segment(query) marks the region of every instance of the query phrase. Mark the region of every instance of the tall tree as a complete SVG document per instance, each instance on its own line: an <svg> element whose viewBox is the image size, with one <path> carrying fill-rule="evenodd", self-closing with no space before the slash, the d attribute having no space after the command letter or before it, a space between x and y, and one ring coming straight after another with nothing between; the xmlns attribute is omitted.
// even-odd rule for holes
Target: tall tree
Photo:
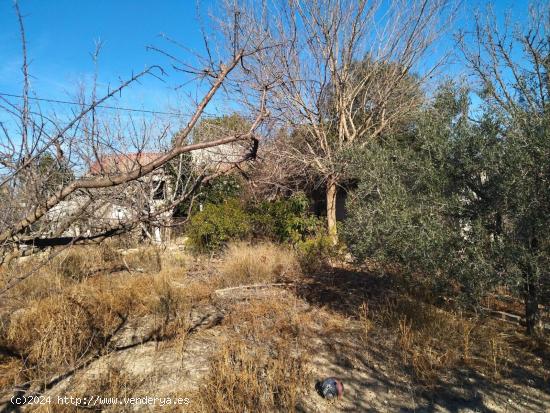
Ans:
<svg viewBox="0 0 550 413"><path fill-rule="evenodd" d="M466 90L457 90L449 85L439 90L432 104L419 114L412 130L370 142L360 150L349 153L349 169L359 183L357 190L351 193L348 202L349 217L345 220L343 236L354 256L360 260L370 257L392 265L398 264L407 276L415 275L413 282L436 293L447 292L453 283L461 288L462 296L470 300L479 298L484 291L483 285L489 284L493 271L487 271L488 260L481 256L474 260L474 240L484 242L489 234L479 222L478 217L469 213L474 209L472 203L476 198L469 186L480 178L467 149L462 150L467 156L457 155L461 147L476 146L465 143L476 137L484 139L467 120L468 110ZM468 229L469 242L465 238L464 228Z"/></svg>
<svg viewBox="0 0 550 413"><path fill-rule="evenodd" d="M383 142L367 146L364 152L354 154L358 163L356 169L360 184L349 209L352 213L345 227L345 237L356 257L372 256L391 262L398 262L410 274L424 274L430 282L459 286L464 295L477 300L493 291L494 286L506 287L523 299L527 332L532 335L541 331L540 304L550 303L550 235L550 120L549 103L550 10L541 3L531 6L529 24L512 26L511 20L500 21L489 11L478 17L473 31L460 36L460 45L471 70L479 82L476 90L481 102L474 112L468 104L468 91L459 93L445 87L437 94L433 104L417 120L411 135L393 136Z"/></svg>
<svg viewBox="0 0 550 413"><path fill-rule="evenodd" d="M505 153L502 159L500 195L500 206L503 216L502 230L508 252L506 256L510 268L515 267L521 276L521 284L525 300L525 312L528 332L533 333L540 325L539 303L541 299L541 281L548 278L550 211L550 24L550 9L546 1L537 1L530 5L526 22L515 22L507 15L502 24L490 7L476 17L474 30L462 33L459 39L462 52L472 72L478 80L478 92L485 102L488 110L501 122L499 132L505 144Z"/></svg>
<svg viewBox="0 0 550 413"><path fill-rule="evenodd" d="M256 55L246 68L253 74L254 81L248 84L253 89L259 85L269 84L269 105L272 116L279 122L291 129L299 127L300 133L294 136L301 142L289 141L280 154L281 158L305 165L326 189L327 219L328 231L336 243L336 197L338 186L343 183L342 166L342 153L354 147L358 147L388 131L418 106L418 88L439 62L435 59L422 71L419 64L444 27L443 21L452 14L445 0L425 1L392 1L320 0L310 1L282 0L250 5L240 1L241 28L248 38L269 45ZM409 75L415 71L422 73L416 77Z"/></svg>

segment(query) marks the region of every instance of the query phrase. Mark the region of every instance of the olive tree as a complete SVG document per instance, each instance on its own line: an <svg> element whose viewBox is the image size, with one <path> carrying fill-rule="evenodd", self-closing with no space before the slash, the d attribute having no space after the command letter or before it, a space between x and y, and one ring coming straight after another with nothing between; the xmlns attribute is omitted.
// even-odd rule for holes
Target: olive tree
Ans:
<svg viewBox="0 0 550 413"><path fill-rule="evenodd" d="M548 34L549 10L541 5L530 9L529 25L511 27L508 19L502 26L490 12L478 17L472 34L465 33L458 39L470 69L480 82L473 91L482 99L475 117L469 102L469 91L445 87L439 90L432 104L426 107L409 132L395 134L353 153L354 169L360 184L349 205L350 216L345 226L345 238L355 256L360 259L370 256L386 262L398 263L406 274L425 277L430 287L448 295L458 293L476 304L499 285L523 298L527 333L532 334L541 331L540 305L549 303L550 223L550 132L549 92L550 44Z"/></svg>
<svg viewBox="0 0 550 413"><path fill-rule="evenodd" d="M488 172L479 159L471 156L473 151L489 159L495 149L489 133L485 133L480 126L470 124L468 120L468 105L467 90L447 85L438 91L434 100L419 116L410 130L372 142L359 151L355 151L348 156L350 173L359 181L357 189L351 193L347 202L348 216L344 224L343 237L353 255L360 261L368 257L387 264L398 264L406 278L412 277L411 282L429 290L436 295L447 293L458 285L462 303L475 303L496 281L496 264L491 255L491 232L487 217L480 211L481 195L484 203L489 182L480 171Z"/></svg>
<svg viewBox="0 0 550 413"><path fill-rule="evenodd" d="M550 225L550 19L550 10L546 1L537 1L529 6L526 22L514 22L509 15L501 25L490 8L477 16L473 31L460 34L459 41L463 55L472 73L478 81L478 92L483 99L487 108L499 121L499 131L504 147L504 154L501 160L501 183L499 187L499 201L495 208L500 211L501 221L499 228L506 247L507 271L518 273L525 302L525 314L528 333L533 333L540 325L539 302L543 299L541 287L548 279L548 264L550 256L550 242L548 229Z"/></svg>

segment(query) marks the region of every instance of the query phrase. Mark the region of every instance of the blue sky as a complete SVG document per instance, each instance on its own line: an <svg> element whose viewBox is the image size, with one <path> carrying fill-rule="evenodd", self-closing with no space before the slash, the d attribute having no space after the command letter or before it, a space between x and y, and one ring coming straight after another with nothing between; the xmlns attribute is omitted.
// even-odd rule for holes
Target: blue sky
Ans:
<svg viewBox="0 0 550 413"><path fill-rule="evenodd" d="M117 85L119 80L154 64L168 64L167 59L155 52L146 50L147 45L166 47L168 42L159 36L163 33L195 50L203 49L203 44L195 1L97 0L92 1L76 0L21 0L19 5L24 17L32 78L32 88L37 96L59 99L67 99L74 95L78 82L91 79L94 72L94 65L90 55L97 40L101 40L103 44L98 66L99 82L103 85ZM0 92L20 94L22 82L20 72L21 56L18 24L11 0L0 0ZM179 82L172 71L166 83L150 78L124 92L122 99L118 103L126 106L164 110L167 102L174 102L175 94L170 88ZM201 4L201 15L212 9L211 3Z"/></svg>
<svg viewBox="0 0 550 413"><path fill-rule="evenodd" d="M147 45L166 46L166 42L158 36L163 33L179 41L192 49L202 51L203 45L195 0L20 0L20 5L25 21L29 57L31 61L32 89L38 96L65 100L75 93L77 82L91 78L94 68L90 54L93 50L95 41L100 39L104 42L99 64L99 82L104 85L116 85L121 78L125 78L149 65L168 62L157 53L145 50ZM0 92L19 93L21 88L20 64L21 60L19 33L12 0L0 0ZM178 83L172 70L166 84L151 78L125 92L118 104L132 107L163 110L179 101L170 87ZM475 8L484 6L486 2L481 0L464 0L462 13L456 25L467 25ZM526 14L528 0L514 1L497 1L495 6L497 14L512 6L515 13ZM216 0L201 1L200 9L203 16L220 6ZM448 41L442 47L452 47Z"/></svg>

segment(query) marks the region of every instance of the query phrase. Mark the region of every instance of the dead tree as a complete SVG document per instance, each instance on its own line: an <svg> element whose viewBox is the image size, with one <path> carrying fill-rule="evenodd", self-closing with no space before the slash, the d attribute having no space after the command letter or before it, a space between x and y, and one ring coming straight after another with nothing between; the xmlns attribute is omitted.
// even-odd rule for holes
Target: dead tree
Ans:
<svg viewBox="0 0 550 413"><path fill-rule="evenodd" d="M16 14L20 24L23 60L22 67L23 86L21 105L0 96L0 110L8 121L0 125L0 265L8 263L12 259L54 245L71 245L97 241L128 230L144 222L159 222L160 217L176 205L192 196L201 183L224 171L204 170L194 174L192 181L187 174L176 184L178 189L169 196L162 205L153 210L140 204L146 197L138 194L153 191L155 182L147 178L161 170L171 163L177 165L184 155L197 150L240 142L250 142L246 146L249 150L231 163L237 165L254 157L257 149L258 129L267 115L265 104L266 94L265 89L257 95L254 108L250 111L248 128L243 132L220 135L207 141L192 143L190 135L215 95L232 86L232 76L243 69L246 60L259 50L245 40L232 35L230 52L212 56L206 41L208 56L199 60L204 66L196 68L186 64L185 59L171 56L171 66L178 71L183 71L207 90L189 111L185 125L172 135L173 123L155 120L138 122L132 118L124 122L120 117L102 118L102 109L107 101L113 98L145 76L162 76L165 72L158 66L148 68L101 95L94 84L90 93L80 92L80 107L64 119L56 113L45 113L38 104L33 104L23 20L16 1ZM69 236L63 235L75 222L91 217L104 205L126 191L134 192L134 212L116 222L110 222ZM114 169L110 160L117 159Z"/></svg>

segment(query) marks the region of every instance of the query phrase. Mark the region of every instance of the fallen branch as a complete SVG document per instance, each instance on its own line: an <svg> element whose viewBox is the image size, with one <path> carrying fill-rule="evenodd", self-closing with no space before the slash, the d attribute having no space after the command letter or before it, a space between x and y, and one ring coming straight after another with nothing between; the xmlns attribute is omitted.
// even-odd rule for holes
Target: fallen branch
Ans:
<svg viewBox="0 0 550 413"><path fill-rule="evenodd" d="M494 310L486 307L482 307L483 312L484 311L493 318L502 321L506 322L511 324L524 326L526 325L525 318L521 316L502 311ZM544 331L550 331L550 323L546 323L542 320L541 326Z"/></svg>
<svg viewBox="0 0 550 413"><path fill-rule="evenodd" d="M231 287L215 290L212 294L221 295L227 292L234 290L260 289L274 287L285 287L294 285L294 283L263 283L261 284L254 284Z"/></svg>

